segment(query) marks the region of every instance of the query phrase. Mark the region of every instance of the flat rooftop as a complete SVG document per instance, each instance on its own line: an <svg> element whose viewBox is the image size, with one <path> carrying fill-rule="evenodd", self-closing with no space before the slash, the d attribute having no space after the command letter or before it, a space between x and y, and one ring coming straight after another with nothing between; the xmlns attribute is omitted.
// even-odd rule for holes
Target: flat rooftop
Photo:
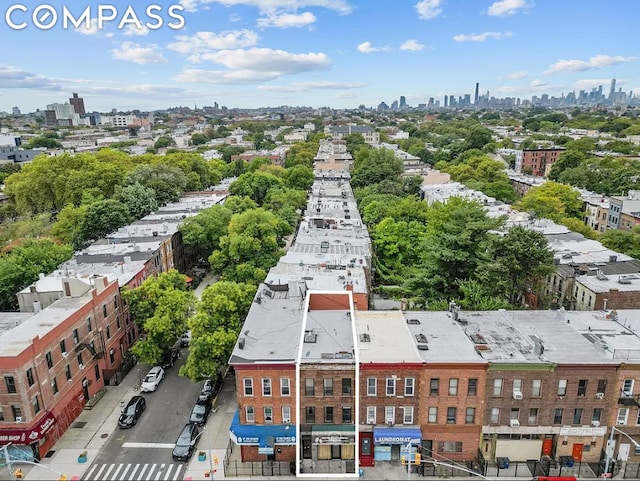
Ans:
<svg viewBox="0 0 640 481"><path fill-rule="evenodd" d="M402 312L397 311L355 311L355 324L358 338L359 360L361 364L372 363L422 363L423 361L419 354L411 334L406 326L406 320Z"/></svg>
<svg viewBox="0 0 640 481"><path fill-rule="evenodd" d="M355 345L352 332L352 322L350 310L309 310L307 314L302 352L300 363L338 363L355 364Z"/></svg>
<svg viewBox="0 0 640 481"><path fill-rule="evenodd" d="M306 282L307 288L311 290L333 290L346 289L347 285L350 285L355 293L368 293L364 268L360 265L356 265L352 268L338 268L320 267L310 262L305 262L303 266L295 263L290 264L281 262L272 267L266 277L267 282L276 284L287 283L290 281L302 281Z"/></svg>

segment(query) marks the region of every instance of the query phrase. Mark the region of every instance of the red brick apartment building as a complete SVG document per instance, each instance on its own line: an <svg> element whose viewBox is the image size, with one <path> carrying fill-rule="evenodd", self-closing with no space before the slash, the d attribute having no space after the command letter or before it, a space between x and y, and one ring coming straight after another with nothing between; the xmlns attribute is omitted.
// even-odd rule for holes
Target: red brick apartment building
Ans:
<svg viewBox="0 0 640 481"><path fill-rule="evenodd" d="M129 321L122 314L122 302L117 282L108 282L105 277L95 277L90 285L74 278L64 281L65 296L35 313L4 313L0 315L2 326L0 336L0 443L30 447L36 460L43 457L77 417L88 400L105 386L105 372L118 368L124 354L124 327Z"/></svg>
<svg viewBox="0 0 640 481"><path fill-rule="evenodd" d="M556 161L561 153L566 150L563 148L550 148L544 149L524 149L522 155L522 164L521 171L539 177L544 177L548 176L550 168Z"/></svg>

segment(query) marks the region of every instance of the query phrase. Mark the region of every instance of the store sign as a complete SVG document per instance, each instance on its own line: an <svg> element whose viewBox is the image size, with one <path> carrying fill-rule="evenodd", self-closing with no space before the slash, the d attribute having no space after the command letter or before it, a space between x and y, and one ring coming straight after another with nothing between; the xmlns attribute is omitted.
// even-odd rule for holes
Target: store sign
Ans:
<svg viewBox="0 0 640 481"><path fill-rule="evenodd" d="M355 440L354 436L337 435L331 434L330 435L315 437L315 444L341 445L344 444L354 444Z"/></svg>
<svg viewBox="0 0 640 481"><path fill-rule="evenodd" d="M604 436L606 433L606 427L562 427L560 430L560 436Z"/></svg>
<svg viewBox="0 0 640 481"><path fill-rule="evenodd" d="M44 416L34 427L25 429L6 429L0 430L0 444L6 444L10 443L19 444L30 444L43 438L56 422L55 418L51 412L46 412Z"/></svg>
<svg viewBox="0 0 640 481"><path fill-rule="evenodd" d="M275 454L274 453L274 447L270 446L262 446L258 448L258 454L271 455Z"/></svg>

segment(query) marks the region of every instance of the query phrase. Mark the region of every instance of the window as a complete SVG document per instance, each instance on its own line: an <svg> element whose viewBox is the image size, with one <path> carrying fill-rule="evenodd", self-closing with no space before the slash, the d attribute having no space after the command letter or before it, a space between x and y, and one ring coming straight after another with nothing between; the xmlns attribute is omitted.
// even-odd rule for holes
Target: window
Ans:
<svg viewBox="0 0 640 481"><path fill-rule="evenodd" d="M447 410L447 424L455 424L456 422L456 418L457 408L455 407L448 407Z"/></svg>
<svg viewBox="0 0 640 481"><path fill-rule="evenodd" d="M578 385L578 390L577 395L581 397L583 397L586 395L586 391L588 382L586 379L580 379Z"/></svg>
<svg viewBox="0 0 640 481"><path fill-rule="evenodd" d="M513 382L513 391L516 392L522 392L522 380L520 379L514 379Z"/></svg>
<svg viewBox="0 0 640 481"><path fill-rule="evenodd" d="M86 325L88 332L91 332L92 330L92 322L91 317L88 317L86 320Z"/></svg>
<svg viewBox="0 0 640 481"><path fill-rule="evenodd" d="M48 351L45 355L47 367L50 369L53 367L53 363L51 351Z"/></svg>
<svg viewBox="0 0 640 481"><path fill-rule="evenodd" d="M474 424L475 422L475 411L476 411L474 407L467 407L465 413L465 424Z"/></svg>
<svg viewBox="0 0 640 481"><path fill-rule="evenodd" d="M65 370L65 374L67 381L70 381L72 379L72 375L70 365L66 365Z"/></svg>
<svg viewBox="0 0 640 481"><path fill-rule="evenodd" d="M469 379L468 384L468 390L467 395L470 396L476 396L477 394L477 386L478 380L476 379Z"/></svg>
<svg viewBox="0 0 640 481"><path fill-rule="evenodd" d="M541 397L541 380L537 379L532 381L532 391L531 396L534 397Z"/></svg>
<svg viewBox="0 0 640 481"><path fill-rule="evenodd" d="M99 380L100 378L100 369L98 364L97 363L94 367L94 372L96 380Z"/></svg>
<svg viewBox="0 0 640 481"><path fill-rule="evenodd" d="M607 382L606 378L605 380L601 379L602 380L598 380L597 389L597 393L600 393L604 395L606 391Z"/></svg>
<svg viewBox="0 0 640 481"><path fill-rule="evenodd" d="M108 317L107 307L106 304L102 306L103 317L106 318Z"/></svg>
<svg viewBox="0 0 640 481"><path fill-rule="evenodd" d="M74 329L73 332L73 339L75 344L78 344L79 342L79 336L78 329Z"/></svg>
<svg viewBox="0 0 640 481"><path fill-rule="evenodd" d="M33 405L34 415L35 415L40 412L41 408L40 407L39 396L37 395L35 395L33 399Z"/></svg>
<svg viewBox="0 0 640 481"><path fill-rule="evenodd" d="M29 386L33 386L34 382L35 383L33 374L33 370L34 369L30 368L26 370L26 375L28 383Z"/></svg>
<svg viewBox="0 0 640 481"><path fill-rule="evenodd" d="M414 396L415 388L415 379L413 378L405 378L405 388L404 395L407 396Z"/></svg>
<svg viewBox="0 0 640 481"><path fill-rule="evenodd" d="M428 422L431 423L436 423L437 421L437 407L429 407L428 410Z"/></svg>
<svg viewBox="0 0 640 481"><path fill-rule="evenodd" d="M325 406L324 409L324 422L327 423L333 423L334 415L332 406Z"/></svg>
<svg viewBox="0 0 640 481"><path fill-rule="evenodd" d="M61 352L63 355L67 353L66 344L65 340L64 339L59 342Z"/></svg>
<svg viewBox="0 0 640 481"><path fill-rule="evenodd" d="M80 368L82 369L84 366L83 361L82 352L79 352L77 355L77 360Z"/></svg>
<svg viewBox="0 0 640 481"><path fill-rule="evenodd" d="M627 421L629 410L628 408L619 408L618 411L617 420L617 424L619 425L623 425L627 423Z"/></svg>
<svg viewBox="0 0 640 481"><path fill-rule="evenodd" d="M403 411L404 411L403 418L403 424L413 424L414 407L412 406L404 406Z"/></svg>
<svg viewBox="0 0 640 481"><path fill-rule="evenodd" d="M120 329L121 327L121 320L119 314L116 318L116 321L117 329Z"/></svg>
<svg viewBox="0 0 640 481"><path fill-rule="evenodd" d="M17 391L14 377L12 376L5 376L5 381L8 393L17 393Z"/></svg>
<svg viewBox="0 0 640 481"><path fill-rule="evenodd" d="M430 381L430 396L438 396L439 394L439 379L433 377Z"/></svg>
<svg viewBox="0 0 640 481"><path fill-rule="evenodd" d="M567 380L559 380L558 385L558 396L564 396L566 395L567 385Z"/></svg>
<svg viewBox="0 0 640 481"><path fill-rule="evenodd" d="M385 406L385 423L390 424L394 424L395 422L395 406Z"/></svg>
<svg viewBox="0 0 640 481"><path fill-rule="evenodd" d="M312 378L305 378L305 395L308 396L313 396L314 394L314 379Z"/></svg>
<svg viewBox="0 0 640 481"><path fill-rule="evenodd" d="M270 396L272 395L271 386L271 379L269 378L263 378L262 381L262 395L265 396Z"/></svg>
<svg viewBox="0 0 640 481"><path fill-rule="evenodd" d="M448 392L450 396L457 396L458 390L458 379L454 378L453 378L449 380L449 388Z"/></svg>
<svg viewBox="0 0 640 481"><path fill-rule="evenodd" d="M282 422L285 423L291 423L291 407L289 406L283 406L282 409Z"/></svg>
<svg viewBox="0 0 640 481"><path fill-rule="evenodd" d="M22 412L20 406L14 405L12 405L11 408L14 421L17 421L22 418Z"/></svg>
<svg viewBox="0 0 640 481"><path fill-rule="evenodd" d="M306 423L310 424L314 424L315 422L315 407L313 406L306 406L305 411L305 419Z"/></svg>
<svg viewBox="0 0 640 481"><path fill-rule="evenodd" d="M632 395L633 391L634 384L634 380L632 379L625 379L623 382L623 396L628 397Z"/></svg>
<svg viewBox="0 0 640 481"><path fill-rule="evenodd" d="M118 301L117 297L114 297L114 309L117 309L118 307Z"/></svg>
<svg viewBox="0 0 640 481"><path fill-rule="evenodd" d="M111 336L110 326L106 326L106 334L108 340L109 338L110 340Z"/></svg>
<svg viewBox="0 0 640 481"><path fill-rule="evenodd" d="M59 391L56 378L54 376L51 381L51 385L52 389L54 395L58 393Z"/></svg>
<svg viewBox="0 0 640 481"><path fill-rule="evenodd" d="M503 380L501 379L494 379L493 388L493 395L494 397L498 397L502 395L502 390Z"/></svg>
<svg viewBox="0 0 640 481"><path fill-rule="evenodd" d="M376 422L376 406L368 406L367 409L367 424L375 424Z"/></svg>
<svg viewBox="0 0 640 481"><path fill-rule="evenodd" d="M495 407L491 409L491 423L494 424L499 424L500 420L500 408Z"/></svg>
<svg viewBox="0 0 640 481"><path fill-rule="evenodd" d="M563 408L556 408L554 412L554 419L553 424L562 424L563 412Z"/></svg>
<svg viewBox="0 0 640 481"><path fill-rule="evenodd" d="M290 379L288 378L281 378L280 381L281 392L281 396L290 396Z"/></svg>
<svg viewBox="0 0 640 481"><path fill-rule="evenodd" d="M519 408L511 408L510 413L510 420L519 420Z"/></svg>
<svg viewBox="0 0 640 481"><path fill-rule="evenodd" d="M352 408L350 407L342 407L342 423L344 424L348 424L352 423Z"/></svg>
<svg viewBox="0 0 640 481"><path fill-rule="evenodd" d="M4 413L1 406L0 407L0 421L4 421L5 420L4 415Z"/></svg>
<svg viewBox="0 0 640 481"><path fill-rule="evenodd" d="M538 422L538 408L530 408L529 410L529 414L528 419L527 421L529 425L536 425Z"/></svg>
<svg viewBox="0 0 640 481"><path fill-rule="evenodd" d="M396 379L394 378L387 378L386 381L386 395L389 396L395 396L396 386Z"/></svg>
<svg viewBox="0 0 640 481"><path fill-rule="evenodd" d="M342 384L342 395L350 395L352 391L352 382L351 378L342 378L341 382Z"/></svg>
<svg viewBox="0 0 640 481"><path fill-rule="evenodd" d="M369 377L371 378L367 378L367 396L376 396L377 394L377 378L373 378Z"/></svg>
<svg viewBox="0 0 640 481"><path fill-rule="evenodd" d="M574 409L573 418L573 424L581 424L583 409L581 408L576 408Z"/></svg>
<svg viewBox="0 0 640 481"><path fill-rule="evenodd" d="M246 418L246 422L249 423L255 423L255 411L253 406L248 406L245 408Z"/></svg>
<svg viewBox="0 0 640 481"><path fill-rule="evenodd" d="M273 408L269 406L265 406L267 407L264 407L264 419L265 423L268 422L273 422Z"/></svg>
<svg viewBox="0 0 640 481"><path fill-rule="evenodd" d="M253 379L251 378L245 378L244 380L243 378L244 391L244 395L247 396L253 396Z"/></svg>
<svg viewBox="0 0 640 481"><path fill-rule="evenodd" d="M592 422L599 422L601 421L602 413L602 408L594 408L592 416Z"/></svg>
<svg viewBox="0 0 640 481"><path fill-rule="evenodd" d="M444 442L438 442L438 452L443 453L458 453L462 452L463 448L462 442L452 441L446 441Z"/></svg>
<svg viewBox="0 0 640 481"><path fill-rule="evenodd" d="M331 378L325 378L323 381L323 392L324 396L329 396L333 395L333 379Z"/></svg>

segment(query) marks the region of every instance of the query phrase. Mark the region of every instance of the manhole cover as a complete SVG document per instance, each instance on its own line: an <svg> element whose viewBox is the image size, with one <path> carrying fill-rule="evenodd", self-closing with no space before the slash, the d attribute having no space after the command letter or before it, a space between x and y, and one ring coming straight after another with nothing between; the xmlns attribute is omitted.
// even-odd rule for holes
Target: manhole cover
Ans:
<svg viewBox="0 0 640 481"><path fill-rule="evenodd" d="M75 421L71 426L71 428L78 428L76 429L83 428L87 423L88 422Z"/></svg>
<svg viewBox="0 0 640 481"><path fill-rule="evenodd" d="M101 438L103 439L108 437L109 435L107 433L103 433L102 435L101 433Z"/></svg>

